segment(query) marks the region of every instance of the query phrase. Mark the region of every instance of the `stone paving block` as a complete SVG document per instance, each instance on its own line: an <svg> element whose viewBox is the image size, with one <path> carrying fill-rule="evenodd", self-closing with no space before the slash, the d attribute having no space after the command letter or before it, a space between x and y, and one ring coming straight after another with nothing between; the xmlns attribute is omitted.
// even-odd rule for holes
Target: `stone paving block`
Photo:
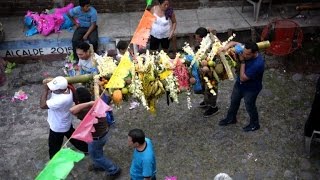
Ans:
<svg viewBox="0 0 320 180"><path fill-rule="evenodd" d="M245 17L245 21L251 26L249 27L263 27L270 23L271 21L272 20L268 18L266 19L259 18L258 21L255 21L254 17L247 17L246 19Z"/></svg>
<svg viewBox="0 0 320 180"><path fill-rule="evenodd" d="M264 26L266 25L279 15L276 11L272 12L274 11L267 12L267 10L263 11L261 10L259 14L260 14L257 22L255 22L253 15L253 6L245 6L244 8L244 12L241 12L241 7L234 7L249 24L251 26Z"/></svg>
<svg viewBox="0 0 320 180"><path fill-rule="evenodd" d="M209 8L197 9L197 13L198 17L199 20L210 19L221 19L225 20L226 19L237 18L241 17L239 13L232 7L229 7L225 8L213 8L215 9Z"/></svg>
<svg viewBox="0 0 320 180"><path fill-rule="evenodd" d="M4 29L5 35L5 40L20 40L25 38L24 31L23 33L24 29L23 17L9 17L5 18L0 18L0 22L2 23ZM14 28L14 29L12 28L13 26Z"/></svg>
<svg viewBox="0 0 320 180"><path fill-rule="evenodd" d="M99 14L98 16L98 20L97 24L100 25L101 23L105 24L105 23L109 25L110 26L116 24L122 24L126 22L130 22L129 21L131 17L127 15L129 14L123 13L107 13L103 14Z"/></svg>
<svg viewBox="0 0 320 180"><path fill-rule="evenodd" d="M201 26L208 27L212 27L218 31L216 32L227 32L229 28L230 29L241 30L248 29L250 26L244 19L240 18L238 19L229 19L225 20L221 19L211 20L213 19L207 20L199 20L200 27Z"/></svg>
<svg viewBox="0 0 320 180"><path fill-rule="evenodd" d="M180 21L178 26L177 25L176 34L181 34L194 33L199 26L200 28L200 24L196 21ZM208 26L203 26L206 27Z"/></svg>
<svg viewBox="0 0 320 180"><path fill-rule="evenodd" d="M198 20L197 15L197 11L195 10L176 10L178 11L174 11L174 12L176 16L177 23L179 24L180 21L196 21Z"/></svg>
<svg viewBox="0 0 320 180"><path fill-rule="evenodd" d="M58 32L58 39L70 39L71 40L72 39L75 28L72 28L71 32L70 30L61 30L59 34Z"/></svg>
<svg viewBox="0 0 320 180"><path fill-rule="evenodd" d="M116 38L117 37L128 37L130 34L130 30L128 24L128 22L122 22L118 24L114 24L111 26L107 24L109 23L102 24L99 28L103 29L103 30L99 32L99 36L106 37Z"/></svg>

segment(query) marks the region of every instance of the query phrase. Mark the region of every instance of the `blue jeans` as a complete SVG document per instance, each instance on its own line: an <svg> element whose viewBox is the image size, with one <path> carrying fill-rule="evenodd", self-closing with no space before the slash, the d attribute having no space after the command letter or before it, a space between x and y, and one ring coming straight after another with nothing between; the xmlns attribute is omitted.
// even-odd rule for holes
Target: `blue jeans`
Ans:
<svg viewBox="0 0 320 180"><path fill-rule="evenodd" d="M103 148L106 143L108 139L108 134L105 135L105 136L97 140L94 140L90 143L88 143L88 148L89 154L93 162L94 167L98 168L102 168L108 173L106 174L112 175L119 171L119 167L116 165L110 160L104 156Z"/></svg>
<svg viewBox="0 0 320 180"><path fill-rule="evenodd" d="M242 87L241 88L237 81L234 85L231 97L231 103L227 116L227 120L235 120L240 104L242 98L244 98L245 107L249 115L250 119L250 125L255 125L253 126L259 125L259 119L257 110L256 105L256 101L257 97L261 90L248 90Z"/></svg>

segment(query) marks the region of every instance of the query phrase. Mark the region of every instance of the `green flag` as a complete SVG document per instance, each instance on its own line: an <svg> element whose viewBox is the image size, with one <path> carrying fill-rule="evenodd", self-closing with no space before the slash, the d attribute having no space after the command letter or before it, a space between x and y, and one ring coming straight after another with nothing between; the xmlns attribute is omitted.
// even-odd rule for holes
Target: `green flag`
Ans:
<svg viewBox="0 0 320 180"><path fill-rule="evenodd" d="M46 180L65 179L70 172L74 166L74 162L79 162L80 160L84 158L84 154L79 152L76 152L69 148L64 148L55 154L55 155L48 163L46 166L40 173L36 178L36 180Z"/></svg>
<svg viewBox="0 0 320 180"><path fill-rule="evenodd" d="M149 7L152 3L152 0L146 0L147 7L148 5Z"/></svg>

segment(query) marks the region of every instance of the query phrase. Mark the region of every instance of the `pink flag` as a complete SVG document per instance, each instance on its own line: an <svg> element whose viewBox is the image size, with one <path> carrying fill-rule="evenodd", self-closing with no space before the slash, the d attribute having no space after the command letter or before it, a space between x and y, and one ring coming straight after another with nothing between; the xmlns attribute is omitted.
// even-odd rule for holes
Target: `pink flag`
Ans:
<svg viewBox="0 0 320 180"><path fill-rule="evenodd" d="M108 105L100 98L98 98L97 101L93 107L93 109L91 115L97 117L101 118L102 117L106 117L106 111L112 111L112 108Z"/></svg>
<svg viewBox="0 0 320 180"><path fill-rule="evenodd" d="M74 132L71 137L71 138L78 139L84 141L88 143L93 141L92 134L90 133L95 132L93 125L94 124L98 123L98 119L97 121L96 117L102 118L100 117L106 117L106 111L110 111L113 109L105 103L101 98L98 98L93 106L88 112L84 118Z"/></svg>
<svg viewBox="0 0 320 180"><path fill-rule="evenodd" d="M90 114L90 110L87 115L85 117L81 122L79 126L78 126L74 132L71 137L72 138L84 141L88 143L93 141L92 134L90 133L95 132L95 130L93 126L93 124L97 123L98 121L95 117Z"/></svg>

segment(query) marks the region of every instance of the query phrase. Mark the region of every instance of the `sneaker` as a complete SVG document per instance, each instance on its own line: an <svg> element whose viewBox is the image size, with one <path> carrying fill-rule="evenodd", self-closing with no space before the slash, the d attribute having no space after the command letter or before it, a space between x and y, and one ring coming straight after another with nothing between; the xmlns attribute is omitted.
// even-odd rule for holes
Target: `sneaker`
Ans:
<svg viewBox="0 0 320 180"><path fill-rule="evenodd" d="M118 178L120 175L122 170L121 169L120 167L119 169L116 173L107 175L109 178L109 179L113 179L111 180Z"/></svg>
<svg viewBox="0 0 320 180"><path fill-rule="evenodd" d="M201 108L206 108L207 106L207 105L204 101L200 103L199 106Z"/></svg>
<svg viewBox="0 0 320 180"><path fill-rule="evenodd" d="M222 119L221 121L220 119L219 125L222 126L226 126L230 124L234 124L238 121L236 119L230 120L226 119Z"/></svg>
<svg viewBox="0 0 320 180"><path fill-rule="evenodd" d="M106 171L104 169L100 167L96 167L92 164L91 163L88 167L88 171Z"/></svg>
<svg viewBox="0 0 320 180"><path fill-rule="evenodd" d="M214 107L214 108L210 106L209 106L207 110L205 111L203 115L205 118L208 117L209 117L218 113L219 110L218 107Z"/></svg>
<svg viewBox="0 0 320 180"><path fill-rule="evenodd" d="M260 125L252 125L251 124L247 125L247 126L243 128L244 132L254 131L260 129Z"/></svg>

